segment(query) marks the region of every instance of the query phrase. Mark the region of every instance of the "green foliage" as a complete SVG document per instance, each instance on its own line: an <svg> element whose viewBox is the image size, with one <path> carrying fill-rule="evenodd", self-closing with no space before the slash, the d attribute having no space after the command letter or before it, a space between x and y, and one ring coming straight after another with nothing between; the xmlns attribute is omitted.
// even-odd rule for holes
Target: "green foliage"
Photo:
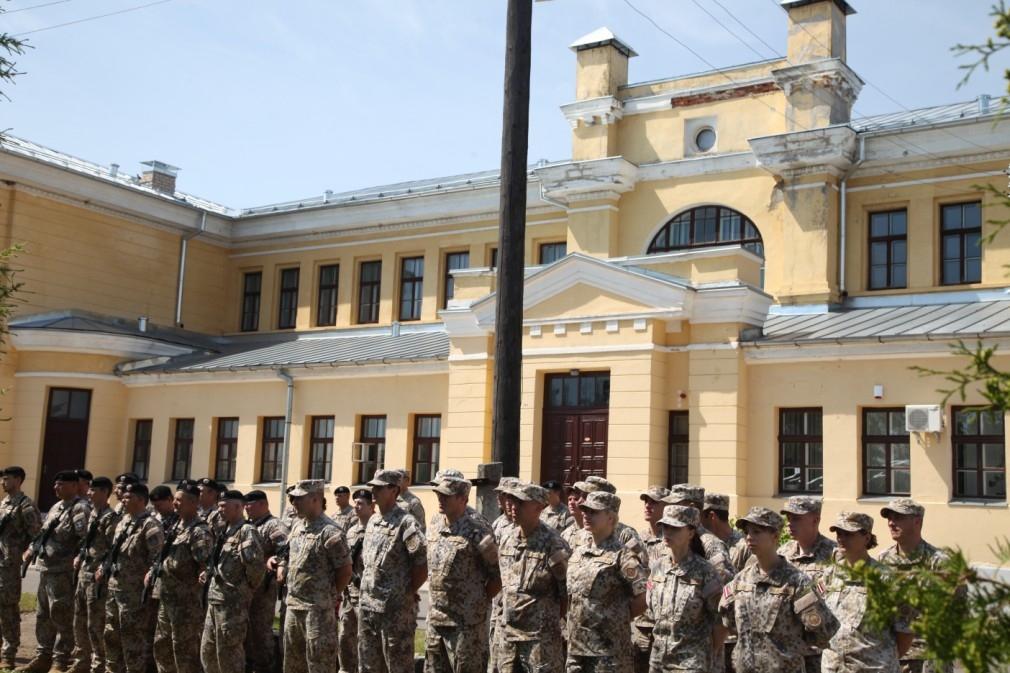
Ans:
<svg viewBox="0 0 1010 673"><path fill-rule="evenodd" d="M20 74L16 68L15 58L23 54L27 46L26 42L10 35L3 31L0 35L0 82L6 89L6 85L12 84L16 76ZM0 97L9 98L4 92L0 88ZM0 6L0 14L6 11Z"/></svg>
<svg viewBox="0 0 1010 673"><path fill-rule="evenodd" d="M19 605L19 612L23 613L35 611L37 604L37 595L32 593L22 592Z"/></svg>
<svg viewBox="0 0 1010 673"><path fill-rule="evenodd" d="M1010 372L1003 371L993 366L992 359L998 350L996 346L986 347L980 340L972 348L961 341L951 346L953 355L967 358L967 363L964 369L940 370L917 366L911 368L922 376L942 376L951 386L937 390L943 395L942 404L946 405L951 398L956 397L963 402L969 390L978 390L988 403L985 407L1005 411L1010 409Z"/></svg>
<svg viewBox="0 0 1010 673"><path fill-rule="evenodd" d="M982 44L958 44L950 49L959 57L969 55L976 60L959 66L966 73L959 84L959 88L966 84L980 66L985 72L989 70L991 58L1010 45L1010 13L1005 4L1005 0L1001 0L991 6L989 15L993 18L995 37L990 36ZM1008 93L1010 93L1010 69L1004 69L1004 78L1008 83ZM1005 95L1004 101L1008 100Z"/></svg>

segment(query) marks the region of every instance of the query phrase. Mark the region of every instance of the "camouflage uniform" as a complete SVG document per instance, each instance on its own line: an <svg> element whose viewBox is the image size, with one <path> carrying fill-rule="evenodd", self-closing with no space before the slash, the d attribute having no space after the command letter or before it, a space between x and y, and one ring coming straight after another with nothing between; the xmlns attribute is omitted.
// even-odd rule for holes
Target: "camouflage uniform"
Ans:
<svg viewBox="0 0 1010 673"><path fill-rule="evenodd" d="M864 619L867 605L867 588L861 583L852 581L842 566L828 566L821 576L823 587L822 598L839 623L839 628L822 653L822 672L827 673L860 673L867 671L882 673L899 673L895 627L884 631L872 630ZM884 568L883 564L870 560L867 565L879 569ZM901 631L908 630L898 626Z"/></svg>
<svg viewBox="0 0 1010 673"><path fill-rule="evenodd" d="M41 514L32 499L22 493L7 495L0 504L0 521L5 522L0 536L0 634L3 640L2 651L2 662L12 668L20 641L20 615L19 606L21 594L21 560L32 539L39 534L42 526Z"/></svg>
<svg viewBox="0 0 1010 673"><path fill-rule="evenodd" d="M730 560L735 572L739 572L746 566L752 555L746 541L746 537L737 531L734 531L730 539L726 543L730 553Z"/></svg>
<svg viewBox="0 0 1010 673"><path fill-rule="evenodd" d="M299 519L292 529L289 540L289 557L283 564L287 589L284 635L284 673L332 673L337 670L337 603L340 598L336 593L337 572L352 563L344 534L339 525L324 514L312 520Z"/></svg>
<svg viewBox="0 0 1010 673"><path fill-rule="evenodd" d="M430 673L476 673L486 670L488 663L488 622L490 601L486 594L486 584L499 580L498 549L490 526L482 517L465 513L451 525L444 515L427 531L430 607L427 619L425 672Z"/></svg>
<svg viewBox="0 0 1010 673"><path fill-rule="evenodd" d="M408 492L401 493L397 500L397 505L406 512L414 516L415 520L417 521L422 532L425 532L426 515L422 504L419 498L415 494Z"/></svg>
<svg viewBox="0 0 1010 673"><path fill-rule="evenodd" d="M253 595L249 616L249 624L245 644L246 657L252 669L258 673L272 673L277 655L273 626L278 597L278 586L275 575L264 568L264 579ZM258 529L263 546L263 558L268 559L276 555L288 540L288 528L278 519L270 513L251 523Z"/></svg>
<svg viewBox="0 0 1010 673"><path fill-rule="evenodd" d="M346 540L349 550L352 567L352 577L343 594L339 616L339 660L341 673L357 673L358 667L357 647L358 617L360 598L360 583L363 570L362 551L365 525L356 520L355 524L348 530Z"/></svg>
<svg viewBox="0 0 1010 673"><path fill-rule="evenodd" d="M213 549L213 540L205 521L196 516L190 523L178 523L177 534L164 560L157 588L160 596L153 650L158 673L201 673L200 640L204 617L204 607L202 603L202 590L198 581L200 573L204 571Z"/></svg>
<svg viewBox="0 0 1010 673"><path fill-rule="evenodd" d="M837 546L835 542L820 534L819 534L810 552L803 551L796 540L791 540L780 547L777 552L790 563L809 576L815 585L822 580L823 573L833 561Z"/></svg>
<svg viewBox="0 0 1010 673"><path fill-rule="evenodd" d="M144 673L146 666L145 658L148 645L146 636L149 606L142 604L141 599L146 575L158 558L164 543L164 536L161 525L145 510L136 516L124 515L117 525L113 547L110 553L115 557L108 579L108 599L106 603L106 622L104 636L108 671L112 673Z"/></svg>
<svg viewBox="0 0 1010 673"><path fill-rule="evenodd" d="M352 505L348 505L340 509L331 517L345 534L358 520L357 516Z"/></svg>
<svg viewBox="0 0 1010 673"><path fill-rule="evenodd" d="M489 658L488 673L497 673L496 657L498 649L496 645L496 639L501 628L502 610L502 598L503 592L499 592L492 600L489 633ZM510 518L503 511L491 524L492 531L495 541L500 547L505 537L509 535L514 525ZM494 491L503 492L521 482L516 477L503 477Z"/></svg>
<svg viewBox="0 0 1010 673"><path fill-rule="evenodd" d="M707 560L697 554L691 553L678 564L671 559L652 569L647 612L655 622L649 669L651 673L707 673L720 667L721 662L713 660L712 638L714 626L719 622L718 607L723 585L718 572Z"/></svg>
<svg viewBox="0 0 1010 673"><path fill-rule="evenodd" d="M205 510L201 509L198 515L205 520L212 535L216 541L217 537L223 533L227 527L226 523L221 512L217 506L215 506Z"/></svg>
<svg viewBox="0 0 1010 673"><path fill-rule="evenodd" d="M245 660L243 648L253 594L263 579L264 573L263 545L256 528L245 521L239 521L227 527L216 541L207 579L210 584L208 592L208 605L201 642L201 662L206 673L245 673Z"/></svg>
<svg viewBox="0 0 1010 673"><path fill-rule="evenodd" d="M637 672L647 670L649 658L652 647L652 637L654 626L654 621L650 612L646 611L632 621L631 633L632 641L636 651L635 658L635 666ZM640 533L648 560L648 565L650 576L660 570L669 557L669 551L661 535L657 536L650 527L643 529ZM647 588L647 593L652 592L651 583Z"/></svg>
<svg viewBox="0 0 1010 673"><path fill-rule="evenodd" d="M569 548L574 549L580 543L581 537L586 530L573 519L570 525L560 532L561 538Z"/></svg>
<svg viewBox="0 0 1010 673"><path fill-rule="evenodd" d="M94 574L111 547L120 516L107 506L101 511L90 508L91 514L85 542L89 543L79 570L78 581L74 597L75 659L82 668L85 662L93 673L102 673L105 668L105 657L104 634L106 611L106 597L95 581Z"/></svg>
<svg viewBox="0 0 1010 673"><path fill-rule="evenodd" d="M416 626L417 606L416 596L407 594L412 566L426 565L426 544L423 532L414 517L398 506L383 514L377 513L368 521L363 538L363 571L360 589L358 644L359 667L362 671L398 673L413 670L413 639Z"/></svg>
<svg viewBox="0 0 1010 673"><path fill-rule="evenodd" d="M541 516L541 520L550 527L554 528L559 534L574 522L574 518L568 509L566 504L563 502L553 507L549 506L542 511Z"/></svg>
<svg viewBox="0 0 1010 673"><path fill-rule="evenodd" d="M567 594L567 568L570 551L557 532L541 522L527 538L520 526L512 527L507 535L500 543L500 565L502 580L502 617L495 640L495 660L502 673L534 673L563 670L561 622L561 605Z"/></svg>
<svg viewBox="0 0 1010 673"><path fill-rule="evenodd" d="M48 513L43 530L51 523L56 525L36 563L40 573L36 614L37 657L54 659L57 665L68 664L74 648L74 600L73 561L87 533L88 525L88 509L82 499L76 498L58 501Z"/></svg>

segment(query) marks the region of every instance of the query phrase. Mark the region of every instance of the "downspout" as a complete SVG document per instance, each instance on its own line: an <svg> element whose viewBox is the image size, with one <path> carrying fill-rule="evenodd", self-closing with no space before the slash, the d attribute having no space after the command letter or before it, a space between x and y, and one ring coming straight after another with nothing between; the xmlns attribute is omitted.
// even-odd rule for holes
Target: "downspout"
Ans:
<svg viewBox="0 0 1010 673"><path fill-rule="evenodd" d="M847 295L845 266L846 262L847 218L847 180L859 167L863 163L865 156L865 137L859 136L859 148L857 160L853 166L846 172L840 183L840 242L839 259L838 282L840 299L844 300Z"/></svg>
<svg viewBox="0 0 1010 673"><path fill-rule="evenodd" d="M539 181L539 192L541 200L562 210L567 213L569 208L567 205L548 197L546 194L543 182Z"/></svg>
<svg viewBox="0 0 1010 673"><path fill-rule="evenodd" d="M182 319L183 297L186 263L188 247L188 242L203 233L206 229L206 212L202 212L201 217L200 225L197 231L186 234L182 236L181 241L178 276L175 317L175 327L183 327Z"/></svg>
<svg viewBox="0 0 1010 673"><path fill-rule="evenodd" d="M279 517L283 518L284 511L287 504L286 492L287 488L288 467L294 390L294 380L284 368L277 371L279 378L285 381L287 387L285 420L282 453L281 458L281 469Z"/></svg>

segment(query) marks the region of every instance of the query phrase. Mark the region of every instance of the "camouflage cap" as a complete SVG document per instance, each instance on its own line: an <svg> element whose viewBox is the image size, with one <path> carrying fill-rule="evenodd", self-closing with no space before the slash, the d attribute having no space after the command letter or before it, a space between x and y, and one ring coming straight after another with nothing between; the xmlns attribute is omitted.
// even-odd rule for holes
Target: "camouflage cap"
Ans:
<svg viewBox="0 0 1010 673"><path fill-rule="evenodd" d="M449 478L465 479L464 474L459 470L452 468L448 468L443 470L438 471L434 477L429 483L431 485L437 485L442 479Z"/></svg>
<svg viewBox="0 0 1010 673"><path fill-rule="evenodd" d="M660 523L668 526L677 527L691 526L697 528L700 524L700 515L697 508L689 506L671 505L667 505L664 510Z"/></svg>
<svg viewBox="0 0 1010 673"><path fill-rule="evenodd" d="M907 515L917 517L923 517L925 509L922 505L910 498L895 498L890 501L887 506L881 509L881 517L888 518L893 515Z"/></svg>
<svg viewBox="0 0 1010 673"><path fill-rule="evenodd" d="M589 494L600 490L596 484L589 483L588 481L577 481L572 485L571 489L584 494Z"/></svg>
<svg viewBox="0 0 1010 673"><path fill-rule="evenodd" d="M822 499L818 497L802 495L803 496L793 496L788 499L780 511L781 514L792 514L796 515L813 514L820 514L822 505Z"/></svg>
<svg viewBox="0 0 1010 673"><path fill-rule="evenodd" d="M375 472L372 479L366 483L370 486L399 486L402 479L399 470L389 469L380 469Z"/></svg>
<svg viewBox="0 0 1010 673"><path fill-rule="evenodd" d="M447 496L459 495L468 496L471 487L470 482L464 479L454 478L442 478L433 489L435 493L441 494Z"/></svg>
<svg viewBox="0 0 1010 673"><path fill-rule="evenodd" d="M873 525L873 519L869 515L857 512L846 512L844 511L839 513L837 520L829 529L832 532L842 531L851 532L862 531L868 533L872 533Z"/></svg>
<svg viewBox="0 0 1010 673"><path fill-rule="evenodd" d="M586 478L585 481L596 486L596 490L605 492L615 494L617 490L615 485L605 478L593 475Z"/></svg>
<svg viewBox="0 0 1010 673"><path fill-rule="evenodd" d="M640 494L640 499L644 501L649 500L656 502L663 502L665 498L669 495L669 489L666 488L660 485L652 485L645 491Z"/></svg>
<svg viewBox="0 0 1010 673"><path fill-rule="evenodd" d="M504 493L513 488L521 482L517 477L502 477L495 489L496 492Z"/></svg>
<svg viewBox="0 0 1010 673"><path fill-rule="evenodd" d="M295 486L288 494L293 497L301 497L313 493L321 494L325 492L326 484L324 480L320 479L310 479L308 480L301 480L297 482Z"/></svg>
<svg viewBox="0 0 1010 673"><path fill-rule="evenodd" d="M618 513L620 508L621 502L620 498L615 494L604 491L596 491L588 495L585 502L580 505L580 508L601 511L609 511L614 513Z"/></svg>
<svg viewBox="0 0 1010 673"><path fill-rule="evenodd" d="M744 529L746 523L749 523L779 531L783 528L784 521L781 515L768 508L756 506L750 508L747 514L736 521L736 527L740 529Z"/></svg>
<svg viewBox="0 0 1010 673"><path fill-rule="evenodd" d="M520 482L506 491L507 494L520 500L536 502L547 505L547 491L542 486L532 483Z"/></svg>
<svg viewBox="0 0 1010 673"><path fill-rule="evenodd" d="M704 497L703 508L705 510L729 511L730 499L729 495L720 493L707 492Z"/></svg>
<svg viewBox="0 0 1010 673"><path fill-rule="evenodd" d="M678 504L682 502L688 502L700 504L704 502L705 495L705 491L704 487L690 484L676 484L671 487L669 496L664 501L671 504Z"/></svg>

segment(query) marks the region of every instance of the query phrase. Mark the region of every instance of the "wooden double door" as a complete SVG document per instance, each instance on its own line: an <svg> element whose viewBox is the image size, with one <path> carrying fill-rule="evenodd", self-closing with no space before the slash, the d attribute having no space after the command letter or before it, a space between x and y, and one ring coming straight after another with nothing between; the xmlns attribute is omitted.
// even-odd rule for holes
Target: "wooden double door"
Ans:
<svg viewBox="0 0 1010 673"><path fill-rule="evenodd" d="M590 372L576 376L569 374L547 375L545 382L545 405L543 411L543 433L541 447L541 481L556 480L568 486L591 475L606 477L609 412L609 372Z"/></svg>

